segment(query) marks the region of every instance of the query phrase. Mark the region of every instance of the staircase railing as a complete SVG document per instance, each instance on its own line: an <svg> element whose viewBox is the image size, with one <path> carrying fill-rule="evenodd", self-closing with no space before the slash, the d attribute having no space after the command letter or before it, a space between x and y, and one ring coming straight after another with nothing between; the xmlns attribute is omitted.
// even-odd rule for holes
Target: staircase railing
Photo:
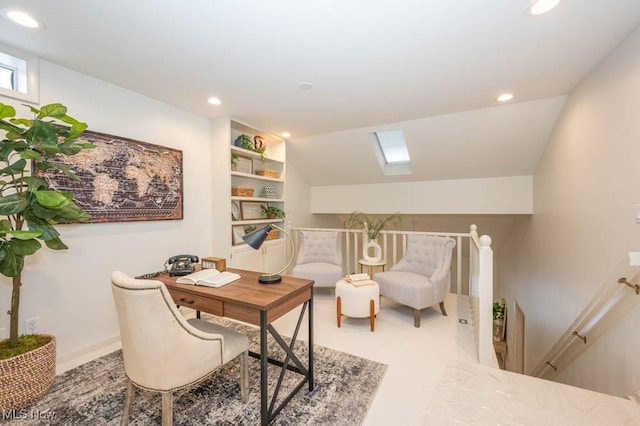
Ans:
<svg viewBox="0 0 640 426"><path fill-rule="evenodd" d="M478 237L476 225L471 225L470 233L401 231L385 230L381 232L377 242L381 246L383 258L387 261L385 266L387 270L397 263L405 253L408 235L415 234L451 237L456 240L456 246L452 259L452 277L450 291L462 297L470 296L470 311L478 358L481 364L497 367L498 365L493 347L492 332L493 274L493 253L491 247L491 238L487 236ZM361 272L358 261L362 258L363 236L362 230L357 229L292 227L291 231L295 242L296 251L300 244L300 231L342 231L343 270L347 273Z"/></svg>
<svg viewBox="0 0 640 426"><path fill-rule="evenodd" d="M602 286L590 302L531 372L532 376L551 380L565 367L566 367L608 330L626 313L640 302L640 262L636 259L637 253L630 253L630 261L624 262Z"/></svg>

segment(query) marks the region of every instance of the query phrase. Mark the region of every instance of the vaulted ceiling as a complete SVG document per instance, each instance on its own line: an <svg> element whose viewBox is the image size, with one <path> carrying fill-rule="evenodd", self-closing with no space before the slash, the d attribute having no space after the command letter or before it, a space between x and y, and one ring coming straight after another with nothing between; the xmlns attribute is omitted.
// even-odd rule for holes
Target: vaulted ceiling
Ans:
<svg viewBox="0 0 640 426"><path fill-rule="evenodd" d="M47 60L206 117L227 115L275 134L291 132L289 153L303 176L313 185L403 180L424 180L532 174L567 95L640 20L639 0L565 0L551 13L535 18L525 15L531 0L458 1L426 0L269 0L212 1L122 0L98 1L76 0L0 0L0 8L17 7L30 13L45 24L45 30L28 30L0 18L0 42L35 54ZM398 127L404 129L415 172L411 177L383 177L365 139L367 131ZM509 105L497 105L496 96L506 90L516 94ZM223 105L211 106L206 100L213 95L221 99ZM310 91L299 88L302 82L313 83Z"/></svg>

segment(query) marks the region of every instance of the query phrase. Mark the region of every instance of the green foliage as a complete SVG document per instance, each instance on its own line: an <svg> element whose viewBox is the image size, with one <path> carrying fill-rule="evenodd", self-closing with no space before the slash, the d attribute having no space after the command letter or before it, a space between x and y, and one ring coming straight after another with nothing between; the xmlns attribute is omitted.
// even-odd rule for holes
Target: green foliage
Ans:
<svg viewBox="0 0 640 426"><path fill-rule="evenodd" d="M381 218L376 218L370 217L363 213L355 210L344 223L343 226L347 229L362 229L365 234L367 235L370 240L375 240L380 232L390 225L392 225L396 228L401 225L401 216L399 212L397 212L389 216Z"/></svg>
<svg viewBox="0 0 640 426"><path fill-rule="evenodd" d="M89 216L73 200L72 194L50 189L46 180L36 175L40 172L57 170L70 178L77 178L68 166L59 162L57 155L71 156L94 146L78 137L86 130L87 124L67 115L67 109L63 104L56 103L43 106L39 109L31 106L27 106L33 114L33 118L15 118L16 112L12 106L0 104L0 132L4 131L4 139L0 141L0 274L13 278L13 290L11 308L10 346L15 346L17 342L18 302L25 257L35 253L42 247L41 240L52 250L61 250L69 248L62 242L54 224L87 220Z"/></svg>
<svg viewBox="0 0 640 426"><path fill-rule="evenodd" d="M279 208L274 206L269 206L261 205L261 209L263 216L267 217L271 216L275 216L276 218L283 219L285 216L285 212Z"/></svg>
<svg viewBox="0 0 640 426"><path fill-rule="evenodd" d="M18 344L14 346L10 345L9 339L7 339L0 341L0 360L8 359L21 354L25 353L43 346L51 341L51 337L42 335L23 335L18 338Z"/></svg>
<svg viewBox="0 0 640 426"><path fill-rule="evenodd" d="M502 304L498 302L494 302L493 305L493 319L496 320L504 320L506 305Z"/></svg>
<svg viewBox="0 0 640 426"><path fill-rule="evenodd" d="M239 156L236 153L232 153L231 156L231 164L237 164L239 160Z"/></svg>
<svg viewBox="0 0 640 426"><path fill-rule="evenodd" d="M65 174L70 175L68 168L56 161L56 154L74 155L84 149L94 146L77 138L88 126L67 115L67 108L61 104L57 103L43 106L39 109L29 106L34 117L30 119L24 118L15 118L16 111L12 106L0 104L0 130L5 130L4 140L0 141L0 178L3 184L0 190L0 217L4 217L0 233L0 273L11 278L22 272L24 257L35 253L42 246L38 240L44 241L53 250L68 248L59 240L59 234L52 226L58 223L87 220L89 216L73 202L71 194L50 190L45 179L30 175L33 171L61 170ZM21 231L26 222L30 232Z"/></svg>

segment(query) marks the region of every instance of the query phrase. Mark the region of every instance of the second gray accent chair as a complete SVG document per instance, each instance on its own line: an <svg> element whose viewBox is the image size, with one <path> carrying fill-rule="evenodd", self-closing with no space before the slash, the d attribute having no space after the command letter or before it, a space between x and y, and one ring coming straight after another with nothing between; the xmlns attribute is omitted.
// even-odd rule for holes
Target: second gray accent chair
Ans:
<svg viewBox="0 0 640 426"><path fill-rule="evenodd" d="M342 266L341 239L341 232L335 231L300 231L300 246L296 263L292 271L292 276L302 278L314 280L314 287L335 287L337 281L343 278L344 274Z"/></svg>
<svg viewBox="0 0 640 426"><path fill-rule="evenodd" d="M387 271L374 274L374 279L379 285L381 295L414 309L414 326L420 328L421 310L439 303L442 314L446 316L444 301L450 282L450 268L453 249L457 243L451 238L426 235L409 234L407 238L407 246L405 254L400 261Z"/></svg>

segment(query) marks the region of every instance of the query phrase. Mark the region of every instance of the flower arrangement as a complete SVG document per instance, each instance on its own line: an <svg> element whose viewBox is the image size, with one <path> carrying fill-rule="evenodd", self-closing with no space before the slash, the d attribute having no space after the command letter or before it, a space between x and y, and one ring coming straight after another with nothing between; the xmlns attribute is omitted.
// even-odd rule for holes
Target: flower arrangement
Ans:
<svg viewBox="0 0 640 426"><path fill-rule="evenodd" d="M397 227L401 225L401 216L399 212L393 213L392 215L378 219L372 218L363 213L355 210L344 223L344 228L353 228L357 229L361 228L369 240L375 240L378 236L380 232L390 225Z"/></svg>

